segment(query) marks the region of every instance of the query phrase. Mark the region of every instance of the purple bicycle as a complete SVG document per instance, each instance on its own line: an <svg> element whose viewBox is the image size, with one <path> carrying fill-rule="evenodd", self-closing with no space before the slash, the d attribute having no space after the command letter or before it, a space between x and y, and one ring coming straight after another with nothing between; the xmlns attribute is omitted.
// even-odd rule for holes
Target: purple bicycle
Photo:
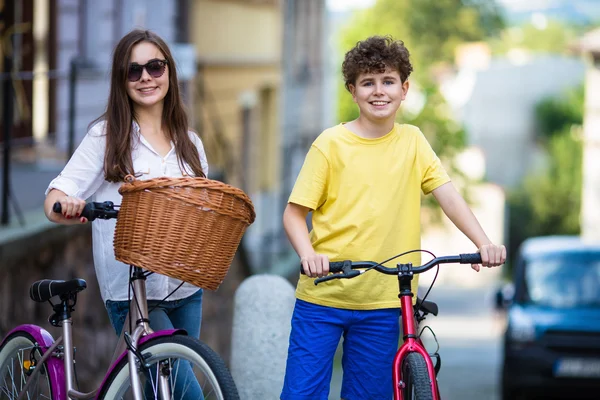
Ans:
<svg viewBox="0 0 600 400"><path fill-rule="evenodd" d="M239 400L237 390L230 373L222 359L206 345L181 330L173 330L153 332L149 324L145 285L146 277L152 273L132 265L129 282L133 295L129 319L131 330L122 334L117 345L124 349L109 368L99 388L89 393L80 392L76 380L72 334L72 316L78 293L86 288L86 283L83 279L63 280L44 280L36 282L30 287L30 297L37 302L50 302L54 312L49 320L54 327L62 327L62 336L55 340L49 332L36 325L21 325L10 331L0 344L0 399L51 399L55 400L78 399L198 399ZM111 202L87 204L82 215L89 220L117 218L118 212ZM60 204L55 205L54 212L60 212ZM59 298L54 304L52 298Z"/></svg>

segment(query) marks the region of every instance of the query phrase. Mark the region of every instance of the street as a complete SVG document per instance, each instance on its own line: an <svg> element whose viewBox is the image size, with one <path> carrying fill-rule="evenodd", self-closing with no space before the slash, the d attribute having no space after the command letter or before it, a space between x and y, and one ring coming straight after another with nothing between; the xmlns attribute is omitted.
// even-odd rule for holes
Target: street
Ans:
<svg viewBox="0 0 600 400"><path fill-rule="evenodd" d="M439 304L439 316L425 320L435 333L440 344L440 352L442 360L442 367L438 377L441 397L445 400L474 399L499 400L498 382L500 361L500 341L503 324L493 312L492 294L495 288L479 289L452 288L440 285L432 290L429 298ZM425 333L424 342L429 350L435 349L431 336Z"/></svg>
<svg viewBox="0 0 600 400"><path fill-rule="evenodd" d="M494 313L492 299L494 287L471 289L449 286L440 284L432 289L428 299L437 303L439 307L438 317L429 316L422 324L429 325L435 333L440 346L439 352L442 359L442 367L438 376L441 398L447 400L480 399L499 400L498 384L500 356L500 340L503 323ZM334 370L329 400L338 400L341 386L341 368L338 361ZM434 352L436 345L430 332L426 330L423 334L422 338L428 350Z"/></svg>

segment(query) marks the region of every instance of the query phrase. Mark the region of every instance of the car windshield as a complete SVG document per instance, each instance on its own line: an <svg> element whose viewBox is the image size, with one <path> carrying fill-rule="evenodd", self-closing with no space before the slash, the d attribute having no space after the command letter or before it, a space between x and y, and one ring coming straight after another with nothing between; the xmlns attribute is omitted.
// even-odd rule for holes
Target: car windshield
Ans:
<svg viewBox="0 0 600 400"><path fill-rule="evenodd" d="M535 304L557 308L592 307L600 307L600 253L593 254L561 256L565 258L553 258L529 261L526 266L525 275L529 300Z"/></svg>

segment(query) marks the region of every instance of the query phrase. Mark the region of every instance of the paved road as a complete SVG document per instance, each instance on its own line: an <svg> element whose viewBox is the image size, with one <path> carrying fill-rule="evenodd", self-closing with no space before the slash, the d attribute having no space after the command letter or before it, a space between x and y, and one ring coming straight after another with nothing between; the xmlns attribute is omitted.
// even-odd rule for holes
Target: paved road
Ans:
<svg viewBox="0 0 600 400"><path fill-rule="evenodd" d="M447 400L479 399L494 400L499 399L498 388L498 380L500 357L500 336L503 323L495 317L492 308L491 295L493 288L470 289L449 287L440 285L433 289L428 299L438 302L440 316L428 318L425 322L433 329L440 344L440 352L442 359L442 368L438 377L442 399ZM330 400L339 400L341 372L338 363L334 371ZM431 352L436 346L430 334L424 333L423 339L427 347Z"/></svg>

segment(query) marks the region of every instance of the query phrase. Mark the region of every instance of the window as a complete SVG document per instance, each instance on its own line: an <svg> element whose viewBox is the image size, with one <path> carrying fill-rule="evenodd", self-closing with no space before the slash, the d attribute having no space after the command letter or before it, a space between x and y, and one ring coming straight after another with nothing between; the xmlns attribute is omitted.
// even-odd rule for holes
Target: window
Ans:
<svg viewBox="0 0 600 400"><path fill-rule="evenodd" d="M600 307L600 254L587 254L583 255L571 255L560 258L552 258L530 261L526 266L525 275L529 301L537 305L559 308L592 307Z"/></svg>

